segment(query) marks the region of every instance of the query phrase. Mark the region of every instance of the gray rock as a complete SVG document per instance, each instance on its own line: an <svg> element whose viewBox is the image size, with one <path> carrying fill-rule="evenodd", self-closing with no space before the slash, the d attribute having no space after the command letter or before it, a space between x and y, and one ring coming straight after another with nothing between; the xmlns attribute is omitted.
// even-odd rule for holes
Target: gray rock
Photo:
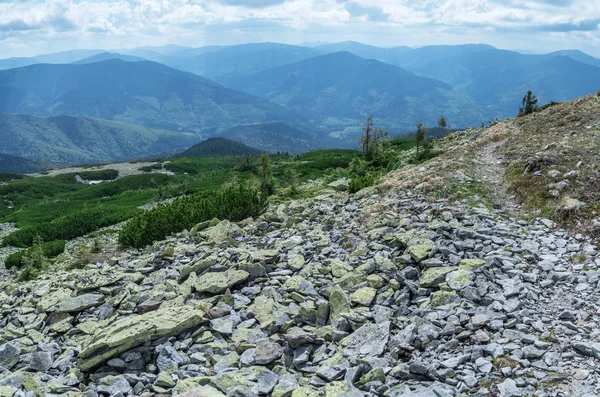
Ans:
<svg viewBox="0 0 600 397"><path fill-rule="evenodd" d="M283 352L282 347L278 344L268 339L265 339L258 342L255 350L254 357L254 361L256 364L263 365L269 364L278 359L282 356Z"/></svg>
<svg viewBox="0 0 600 397"><path fill-rule="evenodd" d="M84 294L66 300L58 305L57 312L79 312L87 309L93 307L101 306L104 302L104 296L100 294Z"/></svg>
<svg viewBox="0 0 600 397"><path fill-rule="evenodd" d="M107 376L101 379L98 384L97 387L98 392L102 393L106 393L110 395L110 396L114 396L118 393L125 395L131 391L131 387L129 383L124 376L120 375L118 376Z"/></svg>
<svg viewBox="0 0 600 397"><path fill-rule="evenodd" d="M31 356L30 367L34 370L41 372L45 372L52 367L52 352L34 352Z"/></svg>
<svg viewBox="0 0 600 397"><path fill-rule="evenodd" d="M10 369L18 362L21 351L20 344L12 342L8 342L0 346L0 366Z"/></svg>
<svg viewBox="0 0 600 397"><path fill-rule="evenodd" d="M518 388L516 382L511 379L506 379L503 383L498 384L499 396L502 397L519 397L523 396L524 392Z"/></svg>

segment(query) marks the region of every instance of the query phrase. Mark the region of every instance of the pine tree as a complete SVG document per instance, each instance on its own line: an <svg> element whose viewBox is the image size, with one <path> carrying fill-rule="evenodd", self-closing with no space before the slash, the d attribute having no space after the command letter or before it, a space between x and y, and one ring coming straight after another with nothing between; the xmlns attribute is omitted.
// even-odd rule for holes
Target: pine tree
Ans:
<svg viewBox="0 0 600 397"><path fill-rule="evenodd" d="M537 108L537 104L538 100L531 90L528 90L526 94L523 98L521 107L519 109L519 116L522 116L533 113Z"/></svg>
<svg viewBox="0 0 600 397"><path fill-rule="evenodd" d="M441 115L437 122L438 124L438 128L441 130L439 131L444 131L447 127L447 122L446 118L442 115Z"/></svg>

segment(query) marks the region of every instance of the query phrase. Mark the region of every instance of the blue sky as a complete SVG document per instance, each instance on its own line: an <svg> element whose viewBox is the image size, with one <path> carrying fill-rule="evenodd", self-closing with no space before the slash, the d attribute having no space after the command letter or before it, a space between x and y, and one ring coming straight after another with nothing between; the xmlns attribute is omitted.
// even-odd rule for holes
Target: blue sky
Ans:
<svg viewBox="0 0 600 397"><path fill-rule="evenodd" d="M576 48L600 57L600 0L424 0L418 1L396 0L99 0L0 0L0 58L31 55L79 48L108 49L172 43L197 47L206 45L272 41L294 44L306 42L332 42L352 40L380 46L479 43L491 44L501 48L540 52Z"/></svg>

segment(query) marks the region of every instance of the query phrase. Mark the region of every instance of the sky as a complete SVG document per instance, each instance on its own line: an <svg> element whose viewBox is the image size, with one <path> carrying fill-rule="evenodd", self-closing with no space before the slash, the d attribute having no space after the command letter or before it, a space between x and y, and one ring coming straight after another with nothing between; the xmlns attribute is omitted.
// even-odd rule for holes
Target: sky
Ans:
<svg viewBox="0 0 600 397"><path fill-rule="evenodd" d="M32 55L74 49L114 49L153 45L176 44L195 47L269 41L293 44L346 41L351 40L386 47L405 45L413 47L435 44L485 43L501 48L538 53L564 49L579 49L600 58L600 0L325 0L44 0L0 0L0 58Z"/></svg>

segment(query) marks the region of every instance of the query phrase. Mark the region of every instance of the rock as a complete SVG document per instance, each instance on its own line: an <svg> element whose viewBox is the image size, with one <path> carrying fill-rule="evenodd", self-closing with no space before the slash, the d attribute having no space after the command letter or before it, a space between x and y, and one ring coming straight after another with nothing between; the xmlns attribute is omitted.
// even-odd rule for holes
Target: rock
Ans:
<svg viewBox="0 0 600 397"><path fill-rule="evenodd" d="M573 373L573 378L577 380L584 380L588 378L590 373L588 370L582 369L576 369Z"/></svg>
<svg viewBox="0 0 600 397"><path fill-rule="evenodd" d="M341 313L346 312L350 310L350 303L346 294L343 290L339 285L336 285L331 289L329 298L330 310L330 318L332 322L337 319Z"/></svg>
<svg viewBox="0 0 600 397"><path fill-rule="evenodd" d="M257 343L254 355L254 362L259 365L264 365L269 364L278 359L282 356L283 352L282 347L278 344L268 339L263 339Z"/></svg>
<svg viewBox="0 0 600 397"><path fill-rule="evenodd" d="M52 352L34 352L31 356L30 366L33 370L41 372L47 372L52 366L53 361L52 360Z"/></svg>
<svg viewBox="0 0 600 397"><path fill-rule="evenodd" d="M146 300L136 306L136 311L140 314L142 314L150 312L159 309L159 308L162 303L161 301Z"/></svg>
<svg viewBox="0 0 600 397"><path fill-rule="evenodd" d="M183 331L200 325L206 322L203 312L188 306L162 308L142 315L135 315L123 318L96 333L94 337L79 355L78 367L84 371L90 370L117 355L145 342L165 336L176 335Z"/></svg>
<svg viewBox="0 0 600 397"><path fill-rule="evenodd" d="M572 343L573 348L583 355L600 359L600 343L593 343L577 342Z"/></svg>
<svg viewBox="0 0 600 397"><path fill-rule="evenodd" d="M88 308L100 306L104 301L104 296L100 294L83 294L66 300L62 302L58 305L57 312L79 312L88 309Z"/></svg>
<svg viewBox="0 0 600 397"><path fill-rule="evenodd" d="M562 199L562 200L560 204L559 209L563 211L572 211L577 210L583 208L586 204L583 202L573 198L566 196Z"/></svg>
<svg viewBox="0 0 600 397"><path fill-rule="evenodd" d="M157 386L169 389L174 387L176 383L172 378L167 372L161 371L158 375L154 383Z"/></svg>
<svg viewBox="0 0 600 397"><path fill-rule="evenodd" d="M357 330L342 341L342 344L345 346L344 351L344 355L350 357L373 357L381 355L384 351L389 338L390 328L391 323L389 321L381 324L366 324Z"/></svg>
<svg viewBox="0 0 600 397"><path fill-rule="evenodd" d="M457 270L447 274L445 279L446 283L452 289L456 291L460 291L473 283L475 276L473 272L468 270L462 269Z"/></svg>
<svg viewBox="0 0 600 397"><path fill-rule="evenodd" d="M376 289L369 287L364 287L359 289L350 295L350 301L358 304L364 306L370 306L375 298L377 291Z"/></svg>
<svg viewBox="0 0 600 397"><path fill-rule="evenodd" d="M207 270L216 264L218 258L216 255L212 255L207 258L193 261L185 265L182 269L179 278L180 282L184 280L192 273L199 273L203 272Z"/></svg>
<svg viewBox="0 0 600 397"><path fill-rule="evenodd" d="M124 376L121 375L117 376L106 376L100 380L97 386L98 392L110 394L108 395L113 396L120 392L123 395L127 395L131 391L131 387L129 383Z"/></svg>
<svg viewBox="0 0 600 397"><path fill-rule="evenodd" d="M186 392L181 394L175 396L182 397L227 397L222 392L215 388L208 385L206 385L199 388L195 388Z"/></svg>
<svg viewBox="0 0 600 397"><path fill-rule="evenodd" d="M432 268L427 268L421 275L419 279L419 285L424 288L436 287L440 284L445 281L447 273L448 274L458 269L454 267L434 267Z"/></svg>
<svg viewBox="0 0 600 397"><path fill-rule="evenodd" d="M523 391L518 388L516 382L511 379L505 379L503 383L498 384L499 396L502 397L520 397L524 395Z"/></svg>
<svg viewBox="0 0 600 397"><path fill-rule="evenodd" d="M490 317L484 314L477 314L472 317L471 320L473 327L477 328L482 327L486 325L490 322Z"/></svg>
<svg viewBox="0 0 600 397"><path fill-rule="evenodd" d="M477 269L486 263L485 260L479 259L462 259L459 263L459 267L463 270L473 270Z"/></svg>
<svg viewBox="0 0 600 397"><path fill-rule="evenodd" d="M18 361L21 353L21 349L19 344L14 342L8 342L0 346L0 367L4 367L10 370Z"/></svg>
<svg viewBox="0 0 600 397"><path fill-rule="evenodd" d="M246 280L249 276L248 272L241 270L228 269L226 272L209 272L198 277L193 285L194 289L199 292L206 292L214 294L219 294Z"/></svg>
<svg viewBox="0 0 600 397"><path fill-rule="evenodd" d="M327 186L332 188L337 191L347 191L350 180L349 178L342 178L328 184Z"/></svg>
<svg viewBox="0 0 600 397"><path fill-rule="evenodd" d="M420 262L428 258L431 253L435 247L435 243L430 240L423 240L418 244L409 246L407 250L410 255L416 262Z"/></svg>
<svg viewBox="0 0 600 397"><path fill-rule="evenodd" d="M178 369L179 366L184 363L184 360L174 347L167 345L161 349L156 362L158 369L162 372L169 371L171 372Z"/></svg>
<svg viewBox="0 0 600 397"><path fill-rule="evenodd" d="M235 224L227 220L223 220L216 225L208 228L202 232L198 233L201 237L212 243L219 243L227 240L232 237L237 236L241 234L241 228Z"/></svg>

